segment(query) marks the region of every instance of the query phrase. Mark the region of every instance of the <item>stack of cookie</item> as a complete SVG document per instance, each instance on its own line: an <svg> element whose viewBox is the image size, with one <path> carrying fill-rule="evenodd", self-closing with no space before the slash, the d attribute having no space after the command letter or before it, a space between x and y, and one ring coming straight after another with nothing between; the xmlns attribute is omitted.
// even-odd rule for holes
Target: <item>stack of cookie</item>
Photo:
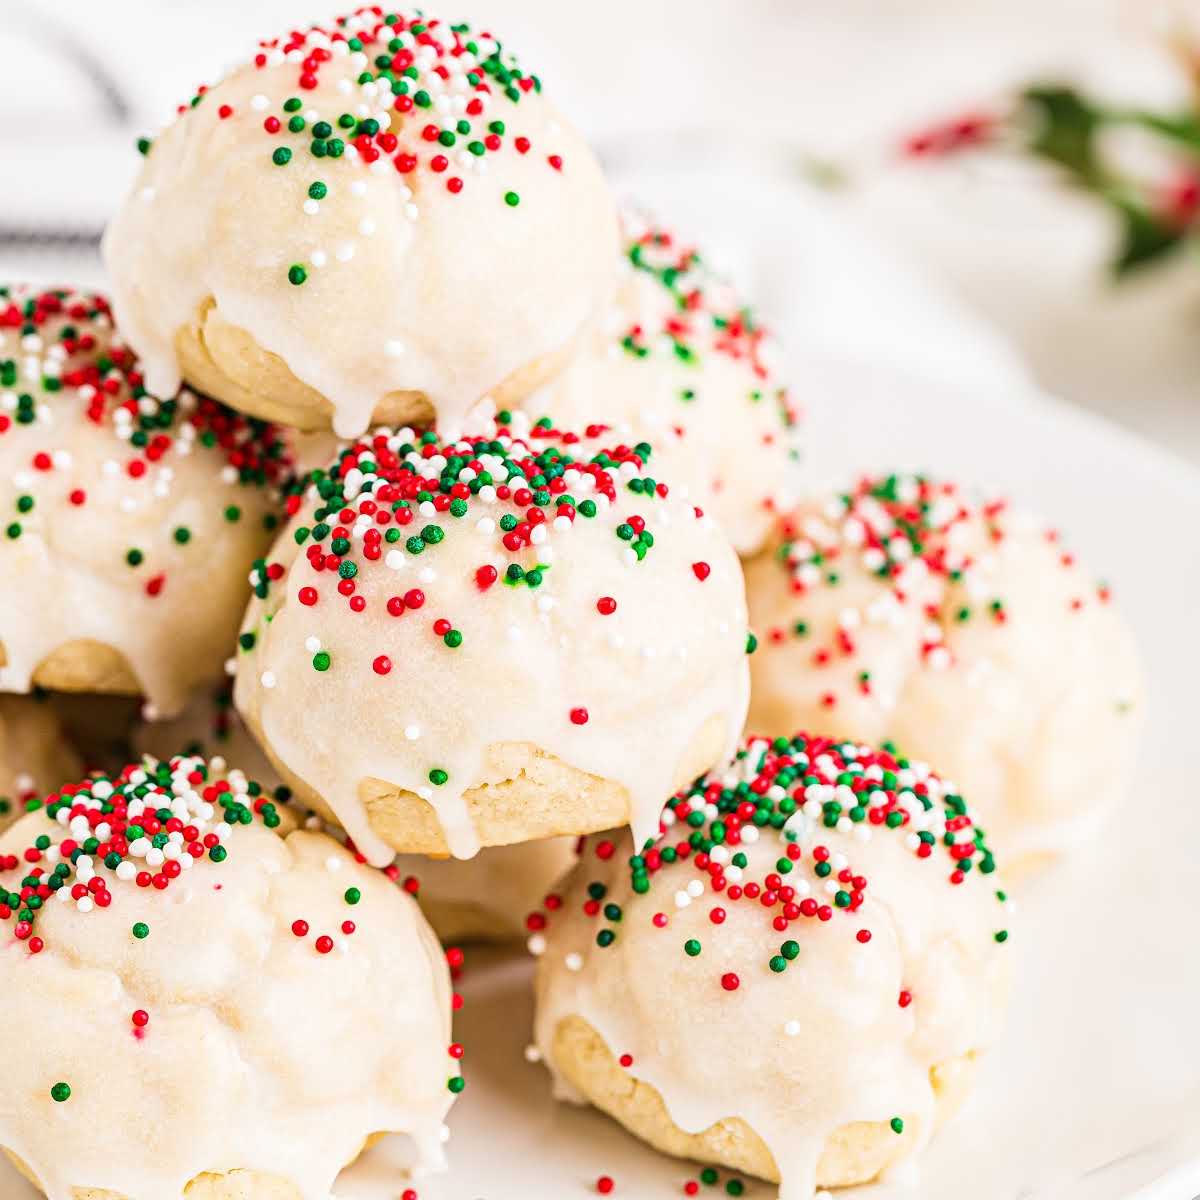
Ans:
<svg viewBox="0 0 1200 1200"><path fill-rule="evenodd" d="M539 959L537 1045L560 1083L663 1150L777 1179L789 1199L871 1179L914 1155L965 1094L974 1057L994 1038L1006 997L1007 896L996 880L997 853L1043 858L1120 796L1136 728L1137 667L1123 626L1058 542L998 502L976 503L950 482L903 475L849 481L842 495L804 498L792 403L776 379L771 339L695 250L634 212L618 213L594 156L490 32L376 7L263 43L218 85L198 91L156 141L104 244L114 297L12 286L0 292L0 459L9 519L0 562L0 745L23 816L0 839L0 975L11 1027L53 1020L57 1048L13 1045L0 1095L0 1145L50 1197L278 1200L320 1195L377 1134L410 1134L422 1168L443 1166L444 1117L462 1086L450 975L434 937L528 938ZM143 699L130 754L84 776L62 726L60 692Z"/></svg>

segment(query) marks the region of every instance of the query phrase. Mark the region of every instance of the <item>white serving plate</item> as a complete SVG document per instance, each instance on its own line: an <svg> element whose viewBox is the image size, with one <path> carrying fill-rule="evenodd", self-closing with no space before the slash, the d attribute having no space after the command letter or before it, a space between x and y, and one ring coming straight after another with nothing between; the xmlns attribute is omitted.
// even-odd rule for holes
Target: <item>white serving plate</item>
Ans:
<svg viewBox="0 0 1200 1200"><path fill-rule="evenodd" d="M833 358L804 364L810 386L828 386L843 398L835 412L810 405L809 464L814 476L833 478L862 467L926 466L1001 489L1060 523L1074 545L1113 582L1116 598L1137 629L1147 668L1151 711L1138 785L1109 831L1059 872L1024 889L1015 926L1018 979L1009 1031L985 1064L981 1085L964 1111L938 1137L912 1180L844 1194L854 1200L959 1200L966 1193L974 1200L1186 1200L1200 1193L1200 954L1200 892L1194 863L1200 842L1200 798L1189 752L1196 743L1196 677L1200 657L1200 474L1110 425L1052 402L1016 404L875 370L866 364ZM468 1088L451 1116L450 1174L414 1182L421 1200L585 1200L602 1173L615 1179L615 1200L677 1197L697 1168L656 1155L602 1116L554 1103L544 1069L523 1058L530 1028L529 963L521 953L470 952L462 986L467 1000L456 1032L465 1045ZM395 1200L403 1187L379 1151L339 1180L338 1197ZM35 1193L0 1166L0 1200L31 1200ZM746 1197L767 1200L774 1189L748 1181ZM703 1187L700 1194L723 1198L725 1189Z"/></svg>

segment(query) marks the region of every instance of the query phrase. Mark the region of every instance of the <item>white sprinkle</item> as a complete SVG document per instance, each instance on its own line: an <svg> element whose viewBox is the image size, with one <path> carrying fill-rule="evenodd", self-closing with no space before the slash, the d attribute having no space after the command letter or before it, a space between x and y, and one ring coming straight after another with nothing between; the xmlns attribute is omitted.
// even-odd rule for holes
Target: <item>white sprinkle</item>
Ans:
<svg viewBox="0 0 1200 1200"><path fill-rule="evenodd" d="M405 352L405 347L404 343L397 339L389 339L385 342L384 349L386 355L393 358L402 356Z"/></svg>
<svg viewBox="0 0 1200 1200"><path fill-rule="evenodd" d="M420 735L420 729L418 725L414 724L408 724L404 730L404 735L407 740L412 741L419 739Z"/></svg>
<svg viewBox="0 0 1200 1200"><path fill-rule="evenodd" d="M792 1019L785 1023L784 1028L784 1033L790 1037L794 1037L799 1034L801 1027L799 1020Z"/></svg>
<svg viewBox="0 0 1200 1200"><path fill-rule="evenodd" d="M525 1047L524 1053L524 1057L527 1062L533 1064L540 1063L542 1059L541 1053L535 1044L530 1044Z"/></svg>
<svg viewBox="0 0 1200 1200"><path fill-rule="evenodd" d="M583 960L581 955L575 952L571 952L566 955L564 961L566 968L573 972L577 972L582 969Z"/></svg>
<svg viewBox="0 0 1200 1200"><path fill-rule="evenodd" d="M260 677L260 682L263 687L267 689L273 689L276 685L277 680L275 674L270 671L264 671Z"/></svg>
<svg viewBox="0 0 1200 1200"><path fill-rule="evenodd" d="M257 111L263 111L268 107L269 103L268 97L260 93L253 96L250 101L251 108Z"/></svg>

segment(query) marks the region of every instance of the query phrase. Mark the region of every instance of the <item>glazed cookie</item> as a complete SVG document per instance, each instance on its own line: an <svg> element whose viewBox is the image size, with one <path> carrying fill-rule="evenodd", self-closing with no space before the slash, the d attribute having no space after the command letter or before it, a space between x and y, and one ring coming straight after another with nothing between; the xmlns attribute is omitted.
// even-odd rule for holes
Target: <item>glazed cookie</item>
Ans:
<svg viewBox="0 0 1200 1200"><path fill-rule="evenodd" d="M298 798L340 823L371 862L381 865L396 851L469 857L481 847L632 824L641 839L655 830L662 798L718 761L736 739L746 710L748 678L743 580L738 560L718 527L656 479L649 446L612 448L594 429L582 437L501 413L501 425L444 445L435 433L382 430L346 448L328 474L315 477L257 581L241 638L235 700L251 731Z"/></svg>
<svg viewBox="0 0 1200 1200"><path fill-rule="evenodd" d="M754 661L750 730L771 735L805 725L842 736L872 741L888 738L912 757L926 760L963 788L1010 866L1049 856L1087 832L1123 792L1132 768L1140 719L1141 688L1135 648L1103 585L1097 587L1052 531L1000 500L977 504L953 484L915 475L862 478L845 493L804 505L782 523L770 551L746 567L752 625L762 642Z"/></svg>
<svg viewBox="0 0 1200 1200"><path fill-rule="evenodd" d="M498 403L518 400L559 369L580 333L607 303L613 283L618 241L615 208L594 156L543 95L540 78L522 69L492 35L409 12L364 8L344 18L261 43L251 61L196 96L153 144L144 141L145 167L106 235L105 253L121 323L147 364L150 386L168 392L183 379L244 411L303 428L333 427L341 437L355 437L374 422L440 421L442 428L460 430L465 413L487 395Z"/></svg>
<svg viewBox="0 0 1200 1200"><path fill-rule="evenodd" d="M53 1200L109 1200L188 1196L222 1200L312 1200L329 1195L337 1173L378 1133L409 1134L424 1166L441 1165L444 1115L463 1083L450 1037L451 996L448 969L435 939L412 899L325 834L287 831L291 817L240 772L218 773L196 758L148 759L117 774L62 788L0 837L0 920L0 986L8 1029L54 1028L53 1039L18 1038L7 1044L0 1093L0 1145Z"/></svg>
<svg viewBox="0 0 1200 1200"><path fill-rule="evenodd" d="M701 779L667 806L659 837L633 856L629 837L589 839L578 867L530 946L539 957L535 1042L566 1098L594 1103L659 1150L779 1181L781 1200L809 1200L816 1188L866 1183L914 1156L966 1094L977 1054L997 1035L1007 995L1006 899L996 882L993 857L962 800L926 769L883 752L798 734L772 743L753 739L728 768Z"/></svg>
<svg viewBox="0 0 1200 1200"><path fill-rule="evenodd" d="M64 781L79 777L82 767L78 755L70 743L52 706L40 698L0 695L0 831L11 823L25 810L25 805Z"/></svg>
<svg viewBox="0 0 1200 1200"><path fill-rule="evenodd" d="M494 942L510 941L525 936L529 916L542 908L547 896L577 861L580 838L567 836L486 848L469 860L400 855L394 864L402 874L404 885L416 895L425 915L443 942L485 941Z"/></svg>
<svg viewBox="0 0 1200 1200"><path fill-rule="evenodd" d="M275 429L185 390L170 400L146 392L138 362L112 329L107 302L99 295L0 287L0 508L5 514L0 548L0 690L26 692L35 684L62 691L143 694L163 713L179 709L192 689L220 674L245 607L249 568L270 543L290 458Z"/></svg>
<svg viewBox="0 0 1200 1200"><path fill-rule="evenodd" d="M777 513L788 511L795 498L797 413L773 371L778 348L728 285L708 270L697 251L632 211L623 215L624 248L619 291L605 318L596 324L566 370L524 405L532 414L549 414L560 427L579 428L601 417L621 440L654 444L658 468L680 494L714 514L740 555L760 549Z"/></svg>

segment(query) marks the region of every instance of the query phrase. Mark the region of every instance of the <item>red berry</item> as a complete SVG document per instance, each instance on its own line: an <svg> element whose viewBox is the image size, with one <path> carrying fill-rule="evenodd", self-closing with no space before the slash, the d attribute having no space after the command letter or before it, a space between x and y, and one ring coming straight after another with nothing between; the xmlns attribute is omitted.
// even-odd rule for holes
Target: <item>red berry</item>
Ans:
<svg viewBox="0 0 1200 1200"><path fill-rule="evenodd" d="M610 615L616 611L617 603L614 598L606 596L600 598L597 602L596 606L598 611L601 615Z"/></svg>
<svg viewBox="0 0 1200 1200"><path fill-rule="evenodd" d="M328 954L333 948L334 944L332 938L327 935L322 935L317 938L315 943L317 951L322 954Z"/></svg>
<svg viewBox="0 0 1200 1200"><path fill-rule="evenodd" d="M386 675L392 670L392 663L389 657L385 655L379 655L374 659L372 664L374 672L379 675Z"/></svg>
<svg viewBox="0 0 1200 1200"><path fill-rule="evenodd" d="M692 570L697 579L702 582L706 580L711 572L711 568L707 562L700 561L692 564Z"/></svg>
<svg viewBox="0 0 1200 1200"><path fill-rule="evenodd" d="M724 990L732 992L738 989L740 985L740 979L736 973L730 972L722 975L721 980L721 984Z"/></svg>
<svg viewBox="0 0 1200 1200"><path fill-rule="evenodd" d="M611 1193L614 1189L615 1185L613 1179L605 1175L601 1175L596 1182L596 1189L598 1193L606 1195Z"/></svg>
<svg viewBox="0 0 1200 1200"><path fill-rule="evenodd" d="M577 707L570 710L570 719L573 724L578 725L583 725L587 723L589 718L588 710L583 707Z"/></svg>
<svg viewBox="0 0 1200 1200"><path fill-rule="evenodd" d="M294 935L299 938L305 937L309 931L309 926L306 920L298 919L292 922L291 929Z"/></svg>

